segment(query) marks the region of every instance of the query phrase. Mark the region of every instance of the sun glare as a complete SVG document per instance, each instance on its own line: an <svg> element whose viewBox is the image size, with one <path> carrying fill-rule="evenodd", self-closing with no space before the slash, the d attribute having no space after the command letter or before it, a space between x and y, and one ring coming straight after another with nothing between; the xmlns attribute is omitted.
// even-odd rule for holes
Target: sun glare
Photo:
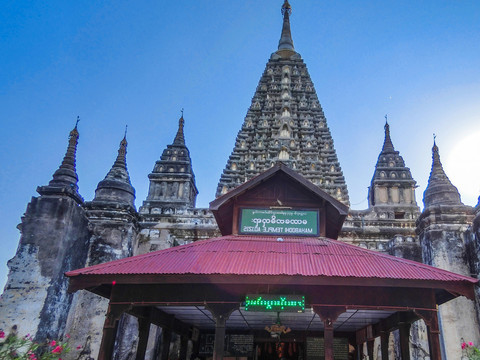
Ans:
<svg viewBox="0 0 480 360"><path fill-rule="evenodd" d="M462 202L467 205L476 205L478 196L480 195L480 136L480 131L467 135L457 143L446 157L444 165L446 171L451 181L458 189L462 197Z"/></svg>

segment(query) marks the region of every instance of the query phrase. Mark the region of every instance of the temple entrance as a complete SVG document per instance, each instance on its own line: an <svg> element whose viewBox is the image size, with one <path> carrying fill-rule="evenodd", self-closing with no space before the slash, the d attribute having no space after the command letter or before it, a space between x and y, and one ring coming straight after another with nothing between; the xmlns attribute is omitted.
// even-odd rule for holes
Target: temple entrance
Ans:
<svg viewBox="0 0 480 360"><path fill-rule="evenodd" d="M271 341L267 342L259 342L255 344L256 360L300 360L304 359L304 352L305 348L303 342L289 341L284 341L276 342Z"/></svg>

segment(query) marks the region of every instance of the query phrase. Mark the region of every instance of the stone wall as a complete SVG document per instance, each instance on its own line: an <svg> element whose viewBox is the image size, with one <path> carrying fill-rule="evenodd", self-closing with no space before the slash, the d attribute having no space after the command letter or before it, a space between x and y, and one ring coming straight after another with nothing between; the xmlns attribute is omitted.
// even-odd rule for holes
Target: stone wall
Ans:
<svg viewBox="0 0 480 360"><path fill-rule="evenodd" d="M87 253L88 231L87 220L83 208L73 199L67 196L57 197L42 196L32 199L19 227L21 234L20 244L16 254L8 263L10 269L9 276L0 304L0 328L7 329L16 323L19 335L33 334L37 340L63 337L67 315L72 302L73 294L67 293L68 281L63 274L68 271L84 266Z"/></svg>

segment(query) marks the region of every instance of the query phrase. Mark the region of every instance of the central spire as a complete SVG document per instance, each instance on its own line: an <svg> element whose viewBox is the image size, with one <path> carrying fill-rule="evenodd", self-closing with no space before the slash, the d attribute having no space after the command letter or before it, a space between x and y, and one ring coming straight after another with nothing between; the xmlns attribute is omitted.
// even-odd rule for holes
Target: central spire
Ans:
<svg viewBox="0 0 480 360"><path fill-rule="evenodd" d="M281 36L278 47L278 50L286 50L295 51L291 34L289 16L291 15L292 9L290 5L287 0L285 0L281 10L283 17L283 24Z"/></svg>
<svg viewBox="0 0 480 360"><path fill-rule="evenodd" d="M216 194L217 198L270 168L280 161L344 204L349 204L348 192L340 165L336 153L333 140L307 68L299 53L294 50L290 29L291 5L285 0L282 7L283 21L282 35L277 50L271 56L257 86L243 124L237 136L234 147L218 183Z"/></svg>

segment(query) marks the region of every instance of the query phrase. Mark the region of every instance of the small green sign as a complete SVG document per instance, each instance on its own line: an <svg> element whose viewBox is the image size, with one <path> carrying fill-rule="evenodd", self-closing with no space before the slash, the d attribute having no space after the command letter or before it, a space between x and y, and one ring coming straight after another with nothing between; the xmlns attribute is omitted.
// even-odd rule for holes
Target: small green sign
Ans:
<svg viewBox="0 0 480 360"><path fill-rule="evenodd" d="M247 311L270 312L268 311L277 312L305 312L305 297L301 295L285 295L263 294L247 294L245 302L245 310Z"/></svg>
<svg viewBox="0 0 480 360"><path fill-rule="evenodd" d="M240 234L258 234L281 235L302 235L316 236L319 234L318 217L318 211L305 210L262 209L241 209Z"/></svg>

